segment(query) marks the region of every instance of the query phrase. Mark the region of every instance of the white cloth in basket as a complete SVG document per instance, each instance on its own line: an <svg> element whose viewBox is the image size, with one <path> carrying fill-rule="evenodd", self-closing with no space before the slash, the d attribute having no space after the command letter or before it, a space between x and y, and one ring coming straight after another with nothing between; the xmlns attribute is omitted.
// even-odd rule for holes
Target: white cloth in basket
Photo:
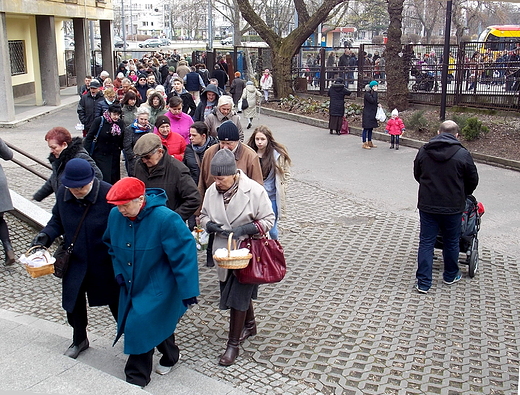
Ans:
<svg viewBox="0 0 520 395"><path fill-rule="evenodd" d="M229 257L243 257L247 256L250 252L249 249L245 248L235 250L231 250L229 254ZM228 249L226 248L220 248L214 251L216 252L214 253L215 257L220 258L227 258L228 256Z"/></svg>
<svg viewBox="0 0 520 395"><path fill-rule="evenodd" d="M55 258L46 250L38 250L32 254L28 256L22 254L19 259L20 262L30 267L40 267L55 263Z"/></svg>

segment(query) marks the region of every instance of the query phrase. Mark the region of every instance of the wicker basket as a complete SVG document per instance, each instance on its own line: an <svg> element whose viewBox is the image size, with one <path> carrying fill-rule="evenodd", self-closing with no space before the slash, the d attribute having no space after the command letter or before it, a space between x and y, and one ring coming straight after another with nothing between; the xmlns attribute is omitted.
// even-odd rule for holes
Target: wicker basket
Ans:
<svg viewBox="0 0 520 395"><path fill-rule="evenodd" d="M52 263L50 264L38 267L33 267L29 266L26 264L24 265L27 271L32 278L35 278L54 273L54 264ZM24 255L29 256L33 250L38 249L43 249L47 250L45 247L41 246L34 246L30 248L29 249ZM45 259L48 261L48 257L44 254Z"/></svg>
<svg viewBox="0 0 520 395"><path fill-rule="evenodd" d="M240 257L231 257L230 254L231 248L231 244L233 233L228 236L228 243L227 247L228 251L228 257L218 257L213 254L213 258L217 263L219 267L227 269L242 269L246 267L249 263L250 259L252 258L252 254L249 253L248 255ZM236 240L233 240L234 246L235 251L237 246L236 244Z"/></svg>

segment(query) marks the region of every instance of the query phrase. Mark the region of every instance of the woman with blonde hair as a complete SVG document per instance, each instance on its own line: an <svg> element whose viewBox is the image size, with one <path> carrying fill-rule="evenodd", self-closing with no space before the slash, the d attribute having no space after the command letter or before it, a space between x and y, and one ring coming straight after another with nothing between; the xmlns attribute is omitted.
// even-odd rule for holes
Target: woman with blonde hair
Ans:
<svg viewBox="0 0 520 395"><path fill-rule="evenodd" d="M271 131L266 125L260 125L254 131L247 144L258 154L262 170L263 178L263 185L267 192L272 204L273 211L275 215L275 222L269 233L272 239L278 239L277 221L281 213L283 217L285 209L286 184L290 176L290 170L291 160L285 146L275 141Z"/></svg>

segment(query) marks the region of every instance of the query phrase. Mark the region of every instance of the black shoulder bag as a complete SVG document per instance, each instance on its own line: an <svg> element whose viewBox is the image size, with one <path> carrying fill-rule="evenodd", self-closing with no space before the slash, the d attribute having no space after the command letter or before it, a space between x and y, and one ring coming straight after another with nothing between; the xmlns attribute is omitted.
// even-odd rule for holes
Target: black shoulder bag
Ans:
<svg viewBox="0 0 520 395"><path fill-rule="evenodd" d="M82 224L91 205L92 204L88 204L79 223L72 240L69 246L65 249L65 244L66 243L62 242L53 255L56 260L54 263L54 276L60 278L64 277L67 271L69 266L69 262L74 246L74 244L79 234L80 229Z"/></svg>

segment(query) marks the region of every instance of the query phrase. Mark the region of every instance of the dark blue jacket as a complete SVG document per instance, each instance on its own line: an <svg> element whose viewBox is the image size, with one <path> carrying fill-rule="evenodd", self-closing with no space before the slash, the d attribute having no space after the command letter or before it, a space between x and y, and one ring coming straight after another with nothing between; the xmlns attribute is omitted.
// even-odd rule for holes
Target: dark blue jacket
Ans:
<svg viewBox="0 0 520 395"><path fill-rule="evenodd" d="M103 242L102 237L107 226L109 213L113 206L106 202L106 195L111 186L107 183L94 178L92 190L84 199L77 199L63 185L59 187L56 198L56 203L52 211L52 218L42 232L46 234L53 240L59 236L64 235L65 246L69 246L77 228L79 222L86 208L87 204L91 205L75 243L70 261L69 268L62 281L62 306L68 312L72 312L82 285L84 282L90 306L99 306L117 303L120 286L115 282L113 269L107 246Z"/></svg>
<svg viewBox="0 0 520 395"><path fill-rule="evenodd" d="M344 84L333 83L329 89L328 94L330 98L329 111L329 115L334 116L344 116L345 112L345 107L344 100L345 96L350 96L351 92L346 88Z"/></svg>
<svg viewBox="0 0 520 395"><path fill-rule="evenodd" d="M200 91L200 90L205 88L205 86L200 75L200 74L195 71L188 73L185 77L185 89L190 92L196 91Z"/></svg>

